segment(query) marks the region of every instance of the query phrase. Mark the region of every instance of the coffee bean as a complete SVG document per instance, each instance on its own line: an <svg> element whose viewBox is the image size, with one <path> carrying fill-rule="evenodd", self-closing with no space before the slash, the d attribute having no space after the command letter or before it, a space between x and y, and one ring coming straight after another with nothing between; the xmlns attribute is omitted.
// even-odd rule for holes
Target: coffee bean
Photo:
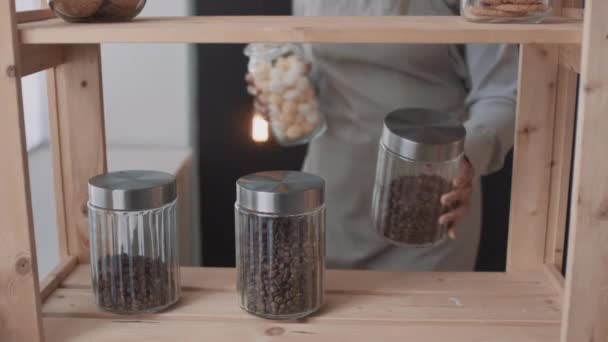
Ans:
<svg viewBox="0 0 608 342"><path fill-rule="evenodd" d="M322 274L323 270L323 241L321 237L322 231L317 220L308 216L282 217L259 217L254 215L241 214L240 220L238 266L239 270L238 286L241 290L242 306L249 312L268 318L289 318L308 314L318 309L323 300Z"/></svg>
<svg viewBox="0 0 608 342"><path fill-rule="evenodd" d="M391 181L388 191L388 197L384 212L381 216L380 233L388 240L403 244L424 246L433 244L444 239L447 232L447 227L438 223L439 217L449 210L440 203L441 196L450 191L452 187L449 181L435 175L422 175L418 176L402 176Z"/></svg>
<svg viewBox="0 0 608 342"><path fill-rule="evenodd" d="M94 275L94 288L99 306L106 310L119 313L135 313L153 311L167 307L177 301L179 294L177 287L177 271L159 258L154 259L149 257L139 256L130 256L122 252L122 254L102 257L97 262L97 275Z"/></svg>

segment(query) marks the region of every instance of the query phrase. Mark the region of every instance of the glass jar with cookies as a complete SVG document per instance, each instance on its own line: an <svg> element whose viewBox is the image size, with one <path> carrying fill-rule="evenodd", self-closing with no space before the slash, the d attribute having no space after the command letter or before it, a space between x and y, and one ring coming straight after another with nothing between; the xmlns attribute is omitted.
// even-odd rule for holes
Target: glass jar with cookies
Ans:
<svg viewBox="0 0 608 342"><path fill-rule="evenodd" d="M248 91L254 97L255 111L263 115L270 123L271 130L276 141L282 146L292 146L304 144L321 135L326 130L326 121L319 109L316 91L311 78L312 74L311 65L302 45L296 44L251 44L246 47L245 52L249 59L247 79Z"/></svg>
<svg viewBox="0 0 608 342"><path fill-rule="evenodd" d="M461 12L464 17L471 21L482 22L505 23L511 22L528 23L538 23L551 14L552 8L552 0L461 0L462 5Z"/></svg>

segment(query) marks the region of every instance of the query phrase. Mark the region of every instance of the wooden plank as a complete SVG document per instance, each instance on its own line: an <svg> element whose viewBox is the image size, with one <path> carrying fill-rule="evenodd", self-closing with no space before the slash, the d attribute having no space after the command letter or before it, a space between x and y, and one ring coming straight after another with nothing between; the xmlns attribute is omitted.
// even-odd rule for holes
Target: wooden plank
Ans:
<svg viewBox="0 0 608 342"><path fill-rule="evenodd" d="M32 214L22 101L21 84L19 76L19 52L16 28L15 7L14 1L0 1L0 103L2 107L0 118L0 145L3 149L0 155L0 325L0 341L4 342L43 341L42 323L40 313L40 305L37 263Z"/></svg>
<svg viewBox="0 0 608 342"><path fill-rule="evenodd" d="M544 264L544 270L547 277L548 281L554 288L557 292L561 302L563 295L565 285L565 281L564 277L561 272L556 265L552 264Z"/></svg>
<svg viewBox="0 0 608 342"><path fill-rule="evenodd" d="M260 320L240 323L236 326L233 322L175 321L163 321L130 319L124 318L113 320L53 318L45 318L47 342L105 342L128 341L132 342L165 341L193 342L208 341L234 342L239 341L286 341L301 342L305 341L326 342L344 341L359 342L379 341L388 342L418 341L423 342L441 342L445 341L458 342L553 342L558 339L558 328L551 326L535 326L481 325L459 324L454 325L434 324L379 324L369 325L334 323L312 324Z"/></svg>
<svg viewBox="0 0 608 342"><path fill-rule="evenodd" d="M603 0L591 0L586 1L581 80L575 151L574 173L570 228L568 265L562 336L562 342L597 341L608 341L608 274L606 270L608 259L608 185L608 161L605 148L608 143L608 117L605 112L608 107L608 69L605 64L608 57L608 22L605 17L608 12L608 2Z"/></svg>
<svg viewBox="0 0 608 342"><path fill-rule="evenodd" d="M363 324L371 322L474 322L479 323L492 322L534 324L559 324L561 317L559 298L555 295L518 295L509 294L499 295L461 294L457 292L445 293L434 293L403 295L341 293L327 293L324 306L319 313L307 319L311 321L326 321L359 322ZM247 320L258 319L239 308L236 291L184 291L179 304L164 313L140 315L139 319L166 320ZM66 317L115 319L121 316L97 309L92 292L88 289L59 289L52 293L43 306L44 317Z"/></svg>
<svg viewBox="0 0 608 342"><path fill-rule="evenodd" d="M558 46L538 45L523 45L520 52L520 74L516 123L515 151L514 155L507 269L511 271L540 270L544 263L549 202L552 161L554 124L558 60Z"/></svg>
<svg viewBox="0 0 608 342"><path fill-rule="evenodd" d="M195 266L192 261L195 260L192 239L192 231L194 228L190 219L191 210L195 210L191 198L192 185L190 180L193 175L192 164L192 155L190 154L180 165L176 173L176 181L179 199L178 202L178 213L180 248L180 265Z"/></svg>
<svg viewBox="0 0 608 342"><path fill-rule="evenodd" d="M576 73L560 65L558 76L555 122L553 138L553 149L551 183L551 192L549 198L549 208L547 236L545 250L545 262L556 265L561 271L563 262L565 237L566 223L570 185L571 167L575 111L577 92L578 77Z"/></svg>
<svg viewBox="0 0 608 342"><path fill-rule="evenodd" d="M40 21L54 18L56 17L53 11L49 9L40 9L36 10L24 11L17 13L17 21L19 24Z"/></svg>
<svg viewBox="0 0 608 342"><path fill-rule="evenodd" d="M22 77L48 69L55 67L63 63L64 58L63 53L63 47L58 45L25 45L21 47L21 61L20 76Z"/></svg>
<svg viewBox="0 0 608 342"><path fill-rule="evenodd" d="M49 92L51 135L57 216L58 220L60 249L62 257L70 255L77 256L80 261L85 262L90 259L89 252L87 209L88 190L87 185L89 178L107 170L101 72L100 49L98 45L66 46L64 52L65 63L55 68L49 75Z"/></svg>
<svg viewBox="0 0 608 342"><path fill-rule="evenodd" d="M581 20L583 19L584 13L583 9L579 8L564 8L562 11L562 15L565 17L574 19Z"/></svg>
<svg viewBox="0 0 608 342"><path fill-rule="evenodd" d="M581 47L578 45L566 45L561 47L560 52L560 64L564 66L569 70L576 73L580 73L581 55Z"/></svg>
<svg viewBox="0 0 608 342"><path fill-rule="evenodd" d="M477 273L473 272L437 273L415 273L368 271L345 271L331 270L326 272L326 290L331 293L388 294L447 293L456 292L466 294L489 294L502 295L506 294L537 295L556 294L555 290L547 283L545 275L541 272L503 273ZM181 267L182 288L189 291L236 291L236 270L227 268L199 268ZM80 265L63 281L61 288L91 289L90 265Z"/></svg>
<svg viewBox="0 0 608 342"><path fill-rule="evenodd" d="M41 281L40 286L40 293L41 301L43 301L51 295L53 291L57 289L61 283L74 269L78 264L78 258L74 256L70 256L65 259L56 267Z"/></svg>
<svg viewBox="0 0 608 342"><path fill-rule="evenodd" d="M342 17L240 16L207 16L203 17L181 17L141 18L129 23L75 25L66 23L58 19L19 25L21 41L26 44L45 44L54 43L77 44L100 43L234 43L257 42L284 42L289 41L327 43L534 43L580 44L581 39L581 21L563 18L548 19L543 25L527 24L495 24L473 23L456 16Z"/></svg>

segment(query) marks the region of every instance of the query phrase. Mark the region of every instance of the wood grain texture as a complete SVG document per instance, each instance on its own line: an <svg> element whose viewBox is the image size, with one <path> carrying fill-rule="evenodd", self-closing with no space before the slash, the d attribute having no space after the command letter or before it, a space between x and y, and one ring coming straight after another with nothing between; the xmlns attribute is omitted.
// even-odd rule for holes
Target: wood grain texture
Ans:
<svg viewBox="0 0 608 342"><path fill-rule="evenodd" d="M581 55L581 47L578 45L565 45L560 48L560 64L564 66L569 70L576 73L580 73Z"/></svg>
<svg viewBox="0 0 608 342"><path fill-rule="evenodd" d="M554 264L544 264L544 271L549 283L552 284L560 299L560 304L562 303L563 297L565 284L565 280L562 274L560 269Z"/></svg>
<svg viewBox="0 0 608 342"><path fill-rule="evenodd" d="M492 273L457 272L453 273L435 272L414 273L371 271L345 271L331 270L326 273L326 288L328 292L359 293L363 294L378 293L389 295L394 294L441 293L456 292L466 294L483 294L502 295L509 294L532 295L544 295L554 293L552 286L546 282L546 278L542 272ZM236 291L236 270L231 268L201 268L181 267L181 283L184 290L191 291ZM62 282L61 288L86 289L91 288L90 265L81 264Z"/></svg>
<svg viewBox="0 0 608 342"><path fill-rule="evenodd" d="M606 147L608 143L608 117L606 112L608 107L608 69L605 64L608 59L608 22L605 17L608 12L608 2L601 0L586 1L580 92L575 152L573 188L570 226L568 266L564 310L562 342L608 341L608 258L608 176L608 158L606 158Z"/></svg>
<svg viewBox="0 0 608 342"><path fill-rule="evenodd" d="M510 217L507 267L508 271L540 270L544 264L549 201L553 151L554 120L556 104L556 92L558 61L558 47L550 45L523 45L520 52L520 73L516 125Z"/></svg>
<svg viewBox="0 0 608 342"><path fill-rule="evenodd" d="M23 45L21 48L21 61L20 76L22 77L48 69L55 67L63 63L64 59L63 52L63 46L59 45Z"/></svg>
<svg viewBox="0 0 608 342"><path fill-rule="evenodd" d="M71 273L78 264L78 259L74 256L70 256L65 259L50 272L40 283L40 293L41 301L45 301L60 285L63 280Z"/></svg>
<svg viewBox="0 0 608 342"><path fill-rule="evenodd" d="M368 325L339 323L305 324L301 322L276 322L260 320L241 322L236 326L234 322L182 321L166 321L131 319L123 318L112 320L56 318L45 318L47 330L47 342L106 342L127 341L131 342L166 341L192 342L209 341L235 342L250 341L334 342L338 341L361 342L381 341L388 342L418 341L423 342L555 342L559 337L558 328L553 326L527 326L454 324L450 325L440 324L380 324Z"/></svg>
<svg viewBox="0 0 608 342"><path fill-rule="evenodd" d="M40 315L40 306L38 274L32 214L22 101L21 84L19 74L19 53L16 29L15 4L13 0L0 2L0 102L2 109L0 115L0 145L2 149L0 156L0 342L38 342L43 340L42 323Z"/></svg>
<svg viewBox="0 0 608 342"><path fill-rule="evenodd" d="M42 9L26 11L18 12L17 15L17 21L19 24L40 21L55 18L54 12L47 8L46 9ZM19 1L21 0L16 0Z"/></svg>
<svg viewBox="0 0 608 342"><path fill-rule="evenodd" d="M572 153L574 134L574 122L577 98L578 74L560 65L558 72L555 120L553 138L553 151L549 203L547 234L545 250L545 262L554 264L562 271L563 264L566 224L570 186ZM560 51L560 61L562 57L563 47Z"/></svg>
<svg viewBox="0 0 608 342"><path fill-rule="evenodd" d="M191 179L193 175L193 164L192 155L189 155L188 158L181 163L176 173L176 182L179 200L177 208L178 214L178 218L180 254L180 265L194 266L193 261L195 258L194 253L195 253L192 242L192 229L197 229L193 227L190 219L191 215L191 210L196 210L191 199L191 191L193 191Z"/></svg>
<svg viewBox="0 0 608 342"><path fill-rule="evenodd" d="M471 23L457 16L424 17L420 16L380 17L302 17L274 16L270 17L252 16L231 17L227 16L181 17L141 18L129 23L73 25L57 19L20 25L20 33L21 41L26 44L42 44L57 43L76 44L99 43L234 43L257 42L283 42L287 41L329 43L343 42L348 43L541 43L578 44L581 40L581 21L572 19L560 18L549 19L543 25L525 24L495 24Z"/></svg>
<svg viewBox="0 0 608 342"><path fill-rule="evenodd" d="M87 208L88 191L87 186L89 178L107 171L100 53L100 47L96 44L64 47L64 63L53 70L49 76L49 108L51 127L51 144L53 155L53 166L60 249L63 258L70 255L77 256L82 263L90 259L89 248Z"/></svg>
<svg viewBox="0 0 608 342"><path fill-rule="evenodd" d="M328 322L372 324L403 324L415 322L431 323L435 322L454 323L543 325L558 326L561 317L558 292L543 272L510 274L498 273L409 273L366 271L327 271L327 302L319 314L306 319L306 323L323 323ZM182 268L183 297L178 305L165 313L138 316L137 319L160 321L171 320L223 321L240 322L261 321L239 309L235 286L236 273L234 269ZM98 310L94 304L88 265L79 265L76 269L46 301L43 309L45 317L102 318L110 320L120 319L120 317Z"/></svg>
<svg viewBox="0 0 608 342"><path fill-rule="evenodd" d="M329 292L326 297L325 304L319 313L308 318L308 322L338 321L343 322L359 322L363 324L373 322L395 323L418 322L483 322L560 325L561 315L558 296L553 294L541 295L529 295L509 294L499 295L461 294L457 292L445 293L432 293L404 295L400 294L391 295L372 293L367 294L343 292ZM246 321L258 319L239 308L236 291L184 291L179 304L164 313L158 314L139 315L139 319L168 320L193 320ZM92 292L88 289L58 289L50 295L43 306L44 317L63 317L116 319L121 316L97 309Z"/></svg>
<svg viewBox="0 0 608 342"><path fill-rule="evenodd" d="M164 313L126 317L103 312L95 307L90 286L89 265L79 265L75 270L48 299L43 308L49 341L163 341L167 339L182 341L218 341L270 340L275 338L288 341L402 341L412 339L418 341L513 341L554 341L558 338L560 317L559 296L544 273L409 273L366 271L327 271L327 301L320 312L306 319L293 322L274 322L257 318L244 312L238 305L235 284L235 269L199 268L182 268L183 297L179 304Z"/></svg>

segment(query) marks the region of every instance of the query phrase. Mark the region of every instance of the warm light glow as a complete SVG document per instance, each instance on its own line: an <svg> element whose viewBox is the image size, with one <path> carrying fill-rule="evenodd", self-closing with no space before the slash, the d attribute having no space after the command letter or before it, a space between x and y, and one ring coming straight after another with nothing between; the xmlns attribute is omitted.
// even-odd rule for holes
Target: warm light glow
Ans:
<svg viewBox="0 0 608 342"><path fill-rule="evenodd" d="M269 123L258 113L254 113L252 121L252 131L251 135L254 142L259 143L263 143L269 141Z"/></svg>

